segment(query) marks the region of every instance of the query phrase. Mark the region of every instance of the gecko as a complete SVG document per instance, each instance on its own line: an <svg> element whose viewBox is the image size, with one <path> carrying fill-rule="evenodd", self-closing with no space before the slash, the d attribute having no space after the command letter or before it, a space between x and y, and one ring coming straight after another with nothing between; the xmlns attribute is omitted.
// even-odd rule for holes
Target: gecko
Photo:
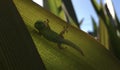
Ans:
<svg viewBox="0 0 120 70"><path fill-rule="evenodd" d="M66 39L64 39L63 35L67 29L69 27L64 28L64 30L59 33L61 34L59 34L51 29L49 25L48 26L49 21L47 18L47 21L36 21L34 25L34 27L38 30L40 35L41 35L46 39L52 42L57 43L58 47L61 48L62 48L61 44L64 44L70 46L81 53L81 55L85 56L84 55L83 52L79 47L80 46L78 46L72 42Z"/></svg>

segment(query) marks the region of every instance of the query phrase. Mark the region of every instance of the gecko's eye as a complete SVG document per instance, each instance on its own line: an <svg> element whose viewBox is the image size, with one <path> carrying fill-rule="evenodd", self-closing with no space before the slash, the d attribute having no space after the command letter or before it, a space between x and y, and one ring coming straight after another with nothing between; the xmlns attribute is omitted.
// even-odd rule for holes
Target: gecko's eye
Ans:
<svg viewBox="0 0 120 70"><path fill-rule="evenodd" d="M35 22L35 28L37 28L39 30L43 29L44 27L45 29L45 25L42 21L39 21Z"/></svg>

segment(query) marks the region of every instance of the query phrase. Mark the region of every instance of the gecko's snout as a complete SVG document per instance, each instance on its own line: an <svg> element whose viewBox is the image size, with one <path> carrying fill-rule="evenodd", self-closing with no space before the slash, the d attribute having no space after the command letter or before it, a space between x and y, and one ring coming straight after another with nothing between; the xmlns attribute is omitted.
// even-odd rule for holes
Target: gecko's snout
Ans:
<svg viewBox="0 0 120 70"><path fill-rule="evenodd" d="M39 30L43 29L45 26L45 25L42 21L39 21L35 22L35 23L34 27Z"/></svg>

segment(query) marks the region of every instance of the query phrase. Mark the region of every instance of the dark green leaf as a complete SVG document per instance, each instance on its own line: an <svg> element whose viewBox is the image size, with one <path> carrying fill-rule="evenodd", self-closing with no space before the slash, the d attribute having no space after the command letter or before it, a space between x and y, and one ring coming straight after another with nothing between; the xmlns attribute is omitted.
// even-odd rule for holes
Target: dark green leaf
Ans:
<svg viewBox="0 0 120 70"><path fill-rule="evenodd" d="M24 23L15 7L12 1L13 0L0 0L0 11L1 9L0 14L0 70L45 70L44 64L43 64L41 59L36 49L31 37L30 38L30 34L28 32L27 28L26 28Z"/></svg>

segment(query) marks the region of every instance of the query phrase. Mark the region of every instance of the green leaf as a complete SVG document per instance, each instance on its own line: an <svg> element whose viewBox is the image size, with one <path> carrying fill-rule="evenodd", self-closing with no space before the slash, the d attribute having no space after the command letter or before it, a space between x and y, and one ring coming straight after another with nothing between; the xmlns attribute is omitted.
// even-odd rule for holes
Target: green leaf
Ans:
<svg viewBox="0 0 120 70"><path fill-rule="evenodd" d="M97 35L97 33L98 29L97 24L93 17L91 16L93 27L93 36L96 37Z"/></svg>
<svg viewBox="0 0 120 70"><path fill-rule="evenodd" d="M13 0L0 0L0 11L1 9L0 14L0 70L45 70L45 67L37 51L30 35L28 32L28 31L25 25L16 8L12 1Z"/></svg>
<svg viewBox="0 0 120 70"><path fill-rule="evenodd" d="M108 31L103 20L100 18L99 19L99 37L98 35L99 40L101 43L102 44L108 49L110 48L109 45L109 38Z"/></svg>
<svg viewBox="0 0 120 70"><path fill-rule="evenodd" d="M58 8L62 5L57 3L59 2L60 3L62 1L58 0L59 1L53 0L43 0L44 4L44 8L48 9L50 11L56 15L59 15L59 11ZM59 6L58 7L58 5L59 5Z"/></svg>
<svg viewBox="0 0 120 70"><path fill-rule="evenodd" d="M46 40L45 38L40 36L34 27L34 23L38 20L45 21L43 20L49 19L49 24L52 30L53 30L58 33L60 33L63 29L64 25L65 26L69 24L66 23L62 20L56 16L49 12L45 10L41 7L29 0L23 0L25 1L19 0L14 0L14 2L16 5L16 6L24 20L35 43L37 49L42 58L43 61L45 65L48 70L116 70L120 69L120 64L118 60L107 50L98 42L93 38L87 34L80 30L70 25L69 25L68 32L64 34L64 38L69 40L73 42L74 43L79 46L82 50L85 55L86 56L83 56L78 52L70 47L71 46L63 45L61 46L66 47L68 48L60 49L58 48L56 44Z"/></svg>
<svg viewBox="0 0 120 70"><path fill-rule="evenodd" d="M66 16L72 25L73 22L74 24L75 22L75 24L79 29L79 23L77 19L77 17L72 4L71 0L62 0L62 2L64 6L63 5L64 8L63 9L65 12Z"/></svg>
<svg viewBox="0 0 120 70"><path fill-rule="evenodd" d="M62 4L61 0L43 0L44 6L44 8L48 10L57 16L64 20L66 20L66 18L63 10L62 9Z"/></svg>
<svg viewBox="0 0 120 70"><path fill-rule="evenodd" d="M114 20L110 14L108 9L107 6L108 5L105 6L107 14L109 18L109 21L108 19L109 22L108 21L109 26L109 27L107 28L109 32L110 42L110 46L111 44L110 48L112 52L113 50L113 52L120 60L120 44L119 41L120 43L120 38L117 33L117 29L118 30L120 30L116 28L119 26L115 27L116 25L114 24L120 24L118 23ZM118 32L119 32L120 31L118 31Z"/></svg>
<svg viewBox="0 0 120 70"><path fill-rule="evenodd" d="M98 4L96 0L91 0L91 2L98 16L98 14L99 14L101 9L101 5Z"/></svg>
<svg viewBox="0 0 120 70"><path fill-rule="evenodd" d="M84 18L82 18L79 23L80 27L81 26L84 20Z"/></svg>

